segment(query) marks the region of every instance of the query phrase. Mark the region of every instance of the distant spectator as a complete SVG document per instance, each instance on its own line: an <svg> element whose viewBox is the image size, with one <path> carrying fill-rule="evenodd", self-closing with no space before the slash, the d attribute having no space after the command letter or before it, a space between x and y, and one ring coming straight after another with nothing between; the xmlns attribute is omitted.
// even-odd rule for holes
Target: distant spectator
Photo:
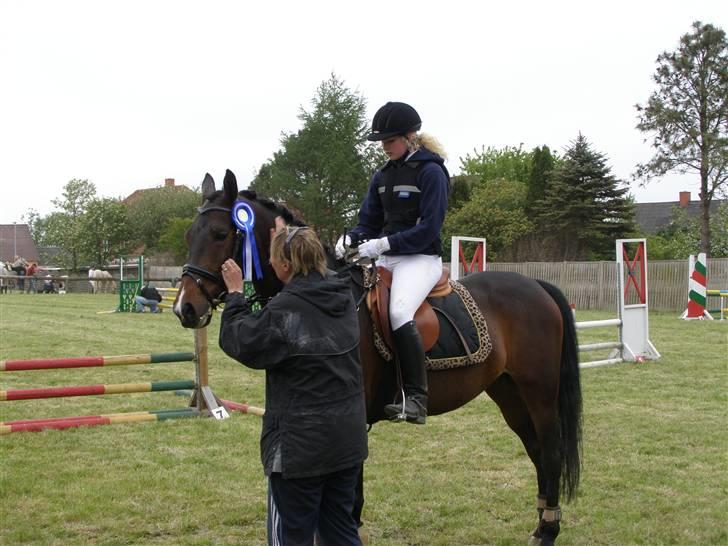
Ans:
<svg viewBox="0 0 728 546"><path fill-rule="evenodd" d="M26 269L26 273L25 274L28 279L27 293L37 293L36 282L35 275L37 271L37 265L35 262L31 262Z"/></svg>
<svg viewBox="0 0 728 546"><path fill-rule="evenodd" d="M16 272L19 278L18 281L18 287L21 293L23 292L25 287L24 277L26 274L26 269L28 262L23 258L17 255L16 255L12 264L11 269Z"/></svg>
<svg viewBox="0 0 728 546"><path fill-rule="evenodd" d="M47 275L43 282L42 293L46 294L51 293L57 293L54 283L54 282L50 275Z"/></svg>
<svg viewBox="0 0 728 546"><path fill-rule="evenodd" d="M162 301L162 297L157 289L151 284L148 283L141 288L139 295L135 296L136 307L134 312L141 313L145 312L145 307L149 307L151 313L159 313L163 311L157 305Z"/></svg>

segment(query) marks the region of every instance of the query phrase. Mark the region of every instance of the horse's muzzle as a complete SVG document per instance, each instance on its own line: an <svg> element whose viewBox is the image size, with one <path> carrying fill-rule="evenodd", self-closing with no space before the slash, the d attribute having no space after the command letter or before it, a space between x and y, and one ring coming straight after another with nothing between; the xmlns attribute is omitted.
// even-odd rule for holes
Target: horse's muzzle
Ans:
<svg viewBox="0 0 728 546"><path fill-rule="evenodd" d="M193 304L188 302L182 305L179 310L175 308L175 313L178 317L183 327L188 328L204 328L210 323L212 315L212 310L208 307L207 313L200 314L197 312Z"/></svg>

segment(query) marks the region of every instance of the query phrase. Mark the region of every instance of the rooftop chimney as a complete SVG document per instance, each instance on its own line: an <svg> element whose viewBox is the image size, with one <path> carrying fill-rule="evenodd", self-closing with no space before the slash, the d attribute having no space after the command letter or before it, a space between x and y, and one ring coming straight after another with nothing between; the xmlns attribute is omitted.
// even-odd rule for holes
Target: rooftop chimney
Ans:
<svg viewBox="0 0 728 546"><path fill-rule="evenodd" d="M691 193L688 191L682 191L680 192L679 193L679 204L680 208L685 208L689 205L691 198Z"/></svg>
<svg viewBox="0 0 728 546"><path fill-rule="evenodd" d="M173 178L166 178L165 181L165 187L171 187L175 186L175 179ZM689 192L688 194L688 201L689 199Z"/></svg>

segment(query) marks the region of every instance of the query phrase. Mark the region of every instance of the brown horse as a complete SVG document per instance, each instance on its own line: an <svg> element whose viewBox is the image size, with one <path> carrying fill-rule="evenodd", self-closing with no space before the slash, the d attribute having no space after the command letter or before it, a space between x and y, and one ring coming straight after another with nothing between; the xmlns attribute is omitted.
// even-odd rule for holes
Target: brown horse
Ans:
<svg viewBox="0 0 728 546"><path fill-rule="evenodd" d="M451 411L474 399L484 391L497 403L507 424L518 435L536 469L539 522L531 537L532 544L552 545L560 529L559 494L568 500L575 494L580 477L581 396L575 326L567 301L558 289L548 284L513 273L487 272L467 276L462 281L486 318L493 345L490 355L484 364L429 373L428 415L436 415ZM189 328L205 327L209 322L213 308L224 298L225 286L219 274L222 261L235 255L239 261L240 234L231 220L231 211L236 202L246 201L255 214L254 234L264 277L253 281L257 299L263 304L282 288L268 263L269 230L275 226L275 216L282 216L289 223L296 223L291 213L283 207L245 191L238 193L236 177L227 170L223 190L216 191L214 182L208 173L202 185L203 203L198 216L186 235L189 248L188 262L184 267L182 283L173 307L183 326ZM394 398L397 388L394 366L387 365L374 346L372 326L366 307L362 305L360 311L360 353L366 392L368 421L373 423L384 418L382 408ZM350 271L354 295L357 300L365 289L360 283L361 273ZM355 517L359 517L364 500L361 495Z"/></svg>

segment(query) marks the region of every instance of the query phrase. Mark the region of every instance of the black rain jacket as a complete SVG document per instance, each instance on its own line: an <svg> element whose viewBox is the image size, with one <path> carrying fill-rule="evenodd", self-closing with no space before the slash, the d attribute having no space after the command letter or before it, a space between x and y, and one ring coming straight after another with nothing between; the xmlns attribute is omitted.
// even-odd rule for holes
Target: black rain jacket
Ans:
<svg viewBox="0 0 728 546"><path fill-rule="evenodd" d="M351 290L347 281L313 272L306 276L296 275L261 311L253 312L242 294L234 293L227 296L221 323L219 343L226 354L250 368L266 370L266 399L261 436L261 458L266 476L272 472L276 450L280 448L282 474L284 478L300 478L326 474L361 464L368 455L365 406L362 372L358 355L359 325Z"/></svg>

